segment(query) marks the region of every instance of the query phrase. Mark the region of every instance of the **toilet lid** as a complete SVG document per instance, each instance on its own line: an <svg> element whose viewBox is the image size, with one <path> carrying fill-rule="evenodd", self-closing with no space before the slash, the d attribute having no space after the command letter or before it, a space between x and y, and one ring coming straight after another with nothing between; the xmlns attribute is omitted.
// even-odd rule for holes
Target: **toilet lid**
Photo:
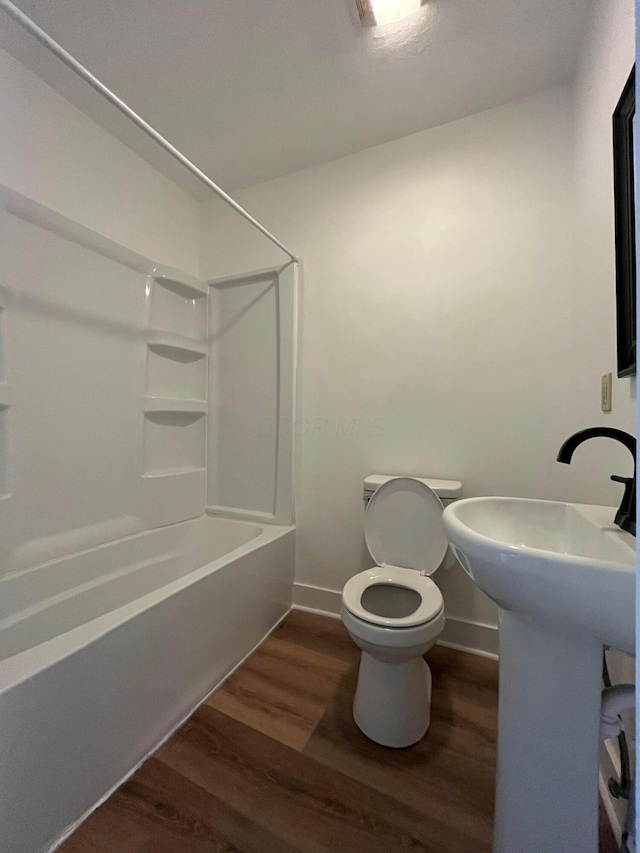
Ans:
<svg viewBox="0 0 640 853"><path fill-rule="evenodd" d="M389 565L422 571L429 575L433 574L443 561L448 545L442 523L443 505L434 491L423 483L413 478L396 478L381 485L370 498L366 511L364 525L365 539L370 553L378 565Z"/></svg>

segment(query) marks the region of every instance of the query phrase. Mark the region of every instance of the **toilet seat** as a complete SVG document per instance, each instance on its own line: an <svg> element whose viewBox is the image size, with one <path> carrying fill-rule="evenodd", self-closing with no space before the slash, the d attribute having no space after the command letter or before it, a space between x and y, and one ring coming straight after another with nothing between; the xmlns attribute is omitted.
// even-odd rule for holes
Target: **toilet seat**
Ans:
<svg viewBox="0 0 640 853"><path fill-rule="evenodd" d="M342 601L347 610L356 617L371 624L392 628L409 628L428 623L438 618L444 608L443 598L439 589L431 579L414 570L394 566L384 565L358 573L347 582L343 590ZM392 617L375 614L366 609L362 603L362 597L368 588L386 584L402 587L417 592L421 600L415 611L404 617Z"/></svg>

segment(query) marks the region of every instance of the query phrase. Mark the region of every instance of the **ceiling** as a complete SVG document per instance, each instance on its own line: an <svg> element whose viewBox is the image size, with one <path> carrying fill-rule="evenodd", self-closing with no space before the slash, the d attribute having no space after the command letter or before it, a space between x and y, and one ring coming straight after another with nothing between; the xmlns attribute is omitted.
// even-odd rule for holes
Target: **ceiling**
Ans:
<svg viewBox="0 0 640 853"><path fill-rule="evenodd" d="M468 115L536 92L571 79L593 0L430 0L418 13L398 24L364 30L351 14L351 0L93 0L15 0L24 11L227 191L251 185ZM0 11L0 44L91 117L195 196L204 199L209 192Z"/></svg>

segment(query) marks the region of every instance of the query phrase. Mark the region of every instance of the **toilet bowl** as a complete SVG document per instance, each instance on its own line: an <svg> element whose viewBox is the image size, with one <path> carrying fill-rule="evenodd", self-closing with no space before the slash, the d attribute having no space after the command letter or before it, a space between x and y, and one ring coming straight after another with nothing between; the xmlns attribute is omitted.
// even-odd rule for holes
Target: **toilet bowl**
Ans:
<svg viewBox="0 0 640 853"><path fill-rule="evenodd" d="M425 735L430 723L431 673L422 656L433 646L445 625L444 604L441 592L430 577L442 564L449 550L442 526L443 499L447 502L460 496L462 485L456 481L435 481L426 479L373 475L365 480L365 497L368 501L365 517L365 538L369 551L378 566L356 574L346 584L342 593L341 617L352 638L362 652L353 709L355 723L368 738L384 746L399 748L413 745Z"/></svg>

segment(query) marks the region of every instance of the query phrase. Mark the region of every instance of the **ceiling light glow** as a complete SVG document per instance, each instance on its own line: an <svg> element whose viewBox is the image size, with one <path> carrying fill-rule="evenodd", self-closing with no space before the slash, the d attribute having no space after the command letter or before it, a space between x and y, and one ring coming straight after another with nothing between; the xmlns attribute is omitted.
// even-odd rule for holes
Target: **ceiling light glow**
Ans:
<svg viewBox="0 0 640 853"><path fill-rule="evenodd" d="M396 22L416 12L422 6L423 0L369 0L370 11L375 24L379 26Z"/></svg>

